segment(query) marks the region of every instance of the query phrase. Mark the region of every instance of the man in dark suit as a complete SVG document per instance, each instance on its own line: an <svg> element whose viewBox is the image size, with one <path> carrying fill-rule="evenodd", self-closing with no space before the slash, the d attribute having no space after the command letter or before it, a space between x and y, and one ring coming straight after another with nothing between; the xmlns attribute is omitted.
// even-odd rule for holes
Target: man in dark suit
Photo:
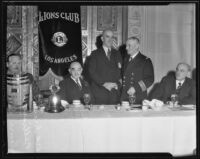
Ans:
<svg viewBox="0 0 200 159"><path fill-rule="evenodd" d="M187 77L187 76L190 71L190 67L188 64L184 63L179 63L177 66L175 74L175 76L171 75L172 76L165 76L161 81L158 87L152 95L152 99L158 99L163 101L164 102L171 101L171 95L173 94L177 94L178 96L178 100L179 104L196 104L196 90L195 81Z"/></svg>
<svg viewBox="0 0 200 159"><path fill-rule="evenodd" d="M147 99L147 89L151 86L154 81L154 71L152 63L150 58L147 57L140 53L139 48L139 39L136 37L132 37L127 40L126 44L126 48L128 55L126 56L124 60L123 71L122 88L121 101L128 101L130 95L134 95L135 93L136 99L135 104L140 104L146 97Z"/></svg>
<svg viewBox="0 0 200 159"><path fill-rule="evenodd" d="M90 89L90 87L87 81L85 81L81 75L83 70L81 64L78 62L72 62L69 68L69 73L70 71L71 76L66 77L64 80L59 83L60 90L59 91L57 94L60 96L61 100L64 100L71 104L73 101L74 100L79 100L83 103L84 102L83 99L84 94L90 94L91 99L91 103L94 103L94 98Z"/></svg>
<svg viewBox="0 0 200 159"><path fill-rule="evenodd" d="M95 99L96 104L115 104L119 103L120 91L120 87L121 71L122 61L120 53L112 47L113 43L113 32L110 30L104 30L101 39L103 43L103 46L98 49L93 51L90 58L88 70L91 81L91 84Z"/></svg>

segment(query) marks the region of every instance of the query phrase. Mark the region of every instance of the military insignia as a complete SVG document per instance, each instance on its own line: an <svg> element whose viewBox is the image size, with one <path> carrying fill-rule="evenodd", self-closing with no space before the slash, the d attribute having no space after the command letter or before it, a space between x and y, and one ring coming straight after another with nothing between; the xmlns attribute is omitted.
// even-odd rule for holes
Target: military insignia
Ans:
<svg viewBox="0 0 200 159"><path fill-rule="evenodd" d="M67 43L68 39L64 33L62 32L56 32L55 34L54 32L52 39L51 40L54 44L55 45L59 47L61 47L65 45Z"/></svg>
<svg viewBox="0 0 200 159"><path fill-rule="evenodd" d="M122 69L121 68L121 63L119 61L118 66L118 68Z"/></svg>

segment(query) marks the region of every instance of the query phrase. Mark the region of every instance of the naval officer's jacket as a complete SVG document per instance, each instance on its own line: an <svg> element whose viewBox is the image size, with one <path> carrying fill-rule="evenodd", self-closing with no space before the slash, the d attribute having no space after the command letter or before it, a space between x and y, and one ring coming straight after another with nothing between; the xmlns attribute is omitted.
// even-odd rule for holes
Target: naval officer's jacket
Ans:
<svg viewBox="0 0 200 159"><path fill-rule="evenodd" d="M139 104L146 98L147 98L147 88L148 88L153 84L154 80L154 71L151 59L145 56L139 52L131 61L130 56L131 55L126 56L124 60L124 63L122 71L123 75L122 82L122 88L121 101L128 101L128 96L127 92L130 87L132 86L135 88L136 92L136 103Z"/></svg>

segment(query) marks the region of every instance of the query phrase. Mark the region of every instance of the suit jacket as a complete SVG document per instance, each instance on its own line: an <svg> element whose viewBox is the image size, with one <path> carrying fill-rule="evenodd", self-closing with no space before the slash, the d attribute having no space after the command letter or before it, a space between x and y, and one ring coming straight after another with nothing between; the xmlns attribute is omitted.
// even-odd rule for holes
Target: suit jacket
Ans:
<svg viewBox="0 0 200 159"><path fill-rule="evenodd" d="M172 94L176 93L176 78L173 76L165 76L161 81L158 87L152 95L152 99L157 99L161 100L165 102L170 101L171 95ZM196 89L195 82L191 79L186 77L186 78L180 89L179 98L179 103L182 104L196 104Z"/></svg>
<svg viewBox="0 0 200 159"><path fill-rule="evenodd" d="M122 59L120 54L117 50L113 49L111 49L111 53L110 60L108 59L104 50L103 47L100 48L92 52L90 58L88 70L91 81L91 85L95 98L95 99L96 104L115 104L119 102L120 92L120 88L118 90L114 89L110 91L103 87L104 82L114 82L118 84L118 87L120 87L120 84L119 80L121 79L121 73Z"/></svg>
<svg viewBox="0 0 200 159"><path fill-rule="evenodd" d="M85 80L81 79L80 80L82 87L82 89L80 89L76 82L70 77L67 77L67 78L60 82L59 84L60 88L59 92L56 93L60 96L60 98L67 101L71 104L73 101L74 100L81 100L82 104L83 102L83 97L84 93L89 93L91 96L91 103L94 103L94 98L91 90L89 85Z"/></svg>
<svg viewBox="0 0 200 159"><path fill-rule="evenodd" d="M129 62L130 57L131 56L127 55L124 60L123 71L122 91L121 97L121 101L128 101L128 96L127 92L130 87L132 86L135 88L136 92L136 103L139 104L146 98L147 98L147 88L148 88L153 84L154 80L154 71L151 59L145 56L139 52L135 57L135 58L130 61Z"/></svg>

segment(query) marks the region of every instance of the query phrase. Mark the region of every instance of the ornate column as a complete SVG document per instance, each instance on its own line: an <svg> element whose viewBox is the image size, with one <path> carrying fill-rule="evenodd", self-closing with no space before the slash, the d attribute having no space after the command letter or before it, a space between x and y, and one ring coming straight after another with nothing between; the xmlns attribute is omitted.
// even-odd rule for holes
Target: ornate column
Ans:
<svg viewBox="0 0 200 159"><path fill-rule="evenodd" d="M36 80L38 80L39 72L39 60L38 41L38 27L37 14L38 14L37 10L37 6L22 6L22 46L23 64L23 71L28 72L32 74Z"/></svg>

